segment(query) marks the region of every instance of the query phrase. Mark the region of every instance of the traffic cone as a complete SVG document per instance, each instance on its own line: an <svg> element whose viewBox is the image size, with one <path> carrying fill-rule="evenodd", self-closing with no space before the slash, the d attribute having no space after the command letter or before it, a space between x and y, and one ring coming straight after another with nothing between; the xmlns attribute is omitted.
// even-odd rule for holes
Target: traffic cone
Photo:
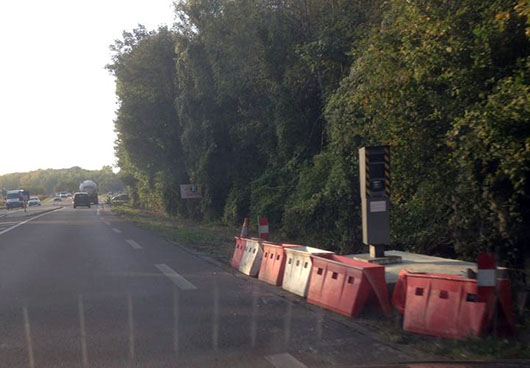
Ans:
<svg viewBox="0 0 530 368"><path fill-rule="evenodd" d="M269 225L268 218L264 216L263 217L259 216L258 217L258 228L259 238L266 240L270 239L269 238Z"/></svg>
<svg viewBox="0 0 530 368"><path fill-rule="evenodd" d="M246 217L245 216L241 231L240 237L248 237L248 218Z"/></svg>

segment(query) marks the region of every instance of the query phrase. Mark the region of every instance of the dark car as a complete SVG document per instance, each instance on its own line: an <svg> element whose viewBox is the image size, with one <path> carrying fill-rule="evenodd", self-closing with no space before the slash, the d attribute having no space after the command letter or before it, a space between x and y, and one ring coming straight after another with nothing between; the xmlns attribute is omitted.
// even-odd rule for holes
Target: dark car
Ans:
<svg viewBox="0 0 530 368"><path fill-rule="evenodd" d="M79 206L85 206L89 208L91 207L90 202L90 198L87 192L78 192L74 194L73 199L73 208L75 208Z"/></svg>

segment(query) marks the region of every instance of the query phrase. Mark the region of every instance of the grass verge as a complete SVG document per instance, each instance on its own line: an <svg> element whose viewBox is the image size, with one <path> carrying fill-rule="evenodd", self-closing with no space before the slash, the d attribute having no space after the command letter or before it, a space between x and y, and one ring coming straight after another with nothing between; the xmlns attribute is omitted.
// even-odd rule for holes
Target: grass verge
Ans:
<svg viewBox="0 0 530 368"><path fill-rule="evenodd" d="M407 332L402 329L402 317L396 312L394 312L393 318L383 319L372 316L362 317L356 320L360 324L371 331L376 331L376 334L384 341L401 345L409 346L415 349L438 357L442 360L477 361L510 360L514 359L523 360L530 360L530 345L525 336L519 336L515 339L507 339L499 337L488 336L483 338L470 338L461 340L438 338L430 336L415 334ZM518 331L524 330L524 326L518 326Z"/></svg>
<svg viewBox="0 0 530 368"><path fill-rule="evenodd" d="M367 313L354 321L364 327L384 341L410 347L428 354L438 356L442 360L476 360L480 361L510 359L530 359L530 347L527 334L516 340L510 340L490 337L482 339L452 340L408 333L402 329L401 317L397 315L389 319L383 319L378 315ZM239 229L217 224L202 224L187 219L173 218L163 214L135 209L125 205L111 207L112 211L121 217L176 243L199 251L206 254L227 265L231 259L234 247L234 235L239 234ZM524 325L518 326L518 330L528 330L524 327L530 325L529 320Z"/></svg>

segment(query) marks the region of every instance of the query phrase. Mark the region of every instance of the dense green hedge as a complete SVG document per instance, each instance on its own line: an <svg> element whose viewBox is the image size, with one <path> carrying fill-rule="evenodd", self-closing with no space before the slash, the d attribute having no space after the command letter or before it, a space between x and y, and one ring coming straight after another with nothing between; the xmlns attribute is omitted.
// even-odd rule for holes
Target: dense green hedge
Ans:
<svg viewBox="0 0 530 368"><path fill-rule="evenodd" d="M392 216L393 246L430 254L474 257L479 249L498 249L511 264L522 265L529 239L530 160L528 2L466 0L457 2L433 0L404 1L316 0L275 1L271 0L190 0L177 3L178 26L150 31L140 27L127 34L112 47L114 57L107 68L115 75L120 106L115 124L118 133L117 152L123 180L128 186L136 205L200 219L240 223L244 216L269 215L273 232L291 240L347 252L361 250L357 149L363 145L388 144L392 149ZM180 201L177 184L189 182L202 183L205 195L201 201Z"/></svg>

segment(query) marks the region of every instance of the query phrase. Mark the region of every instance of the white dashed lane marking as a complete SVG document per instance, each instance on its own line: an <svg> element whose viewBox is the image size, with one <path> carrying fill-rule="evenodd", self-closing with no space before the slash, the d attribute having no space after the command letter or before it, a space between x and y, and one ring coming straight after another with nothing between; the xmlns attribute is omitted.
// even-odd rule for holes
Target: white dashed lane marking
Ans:
<svg viewBox="0 0 530 368"><path fill-rule="evenodd" d="M276 368L307 368L307 366L298 360L288 353L281 353L283 354L278 354L266 356L265 359L270 363Z"/></svg>
<svg viewBox="0 0 530 368"><path fill-rule="evenodd" d="M126 239L128 240L124 240L134 249L142 249L142 246L135 241L131 239Z"/></svg>
<svg viewBox="0 0 530 368"><path fill-rule="evenodd" d="M112 228L112 229L114 232L119 234L123 232L122 231L116 228Z"/></svg>
<svg viewBox="0 0 530 368"><path fill-rule="evenodd" d="M179 274L172 269L172 268L165 264L156 264L155 267L160 271L182 290L191 290L198 289L194 285Z"/></svg>

